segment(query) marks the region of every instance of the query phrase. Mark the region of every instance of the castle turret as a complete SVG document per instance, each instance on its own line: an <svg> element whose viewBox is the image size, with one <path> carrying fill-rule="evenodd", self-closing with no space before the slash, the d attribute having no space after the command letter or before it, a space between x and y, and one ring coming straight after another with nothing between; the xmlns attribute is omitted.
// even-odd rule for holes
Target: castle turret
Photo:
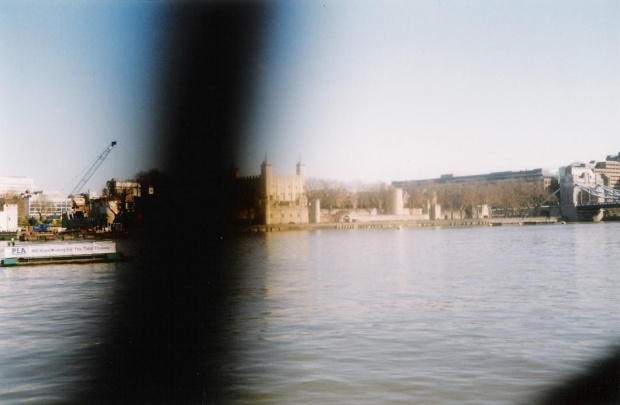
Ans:
<svg viewBox="0 0 620 405"><path fill-rule="evenodd" d="M403 203L403 192L402 188L392 188L390 191L388 204L387 209L387 213L390 215L402 215Z"/></svg>
<svg viewBox="0 0 620 405"><path fill-rule="evenodd" d="M315 199L310 205L309 218L309 222L312 223L320 223L321 221L320 201L319 199Z"/></svg>
<svg viewBox="0 0 620 405"><path fill-rule="evenodd" d="M301 158L300 156L296 167L297 180L298 184L297 186L298 188L298 204L302 205L307 205L307 199L305 193L305 165L301 163Z"/></svg>
<svg viewBox="0 0 620 405"><path fill-rule="evenodd" d="M271 165L268 160L266 155L264 160L261 166L261 176L263 192L266 199L268 199L271 194L271 190L272 170Z"/></svg>
<svg viewBox="0 0 620 405"><path fill-rule="evenodd" d="M303 180L305 177L305 165L303 165L301 161L301 156L296 166L296 174L302 178Z"/></svg>
<svg viewBox="0 0 620 405"><path fill-rule="evenodd" d="M270 224L271 213L270 206L270 197L272 192L271 188L272 176L272 168L265 154L265 159L261 165L261 180L262 196L261 198L264 209L265 223Z"/></svg>

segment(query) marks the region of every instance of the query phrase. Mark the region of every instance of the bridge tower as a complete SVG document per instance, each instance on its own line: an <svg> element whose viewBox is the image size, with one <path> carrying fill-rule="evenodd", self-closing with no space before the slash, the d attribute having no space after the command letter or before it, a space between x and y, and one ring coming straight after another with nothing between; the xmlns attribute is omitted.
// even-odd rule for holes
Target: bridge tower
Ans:
<svg viewBox="0 0 620 405"><path fill-rule="evenodd" d="M578 209L579 205L584 203L599 202L601 200L586 193L576 186L578 184L582 186L594 189L601 180L601 176L593 171L594 165L580 163L576 163L569 166L560 168L560 186L561 214L570 222L600 220L603 214L602 211L582 211Z"/></svg>

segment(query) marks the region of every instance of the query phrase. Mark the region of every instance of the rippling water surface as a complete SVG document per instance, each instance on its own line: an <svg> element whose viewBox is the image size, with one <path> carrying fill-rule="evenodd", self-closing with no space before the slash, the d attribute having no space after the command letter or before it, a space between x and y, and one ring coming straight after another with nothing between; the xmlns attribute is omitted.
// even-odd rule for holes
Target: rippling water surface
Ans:
<svg viewBox="0 0 620 405"><path fill-rule="evenodd" d="M619 224L580 224L524 227L431 229L425 228L302 231L259 234L221 241L220 276L209 281L211 292L215 287L222 297L210 303L219 320L204 331L205 347L218 349L208 355L209 369L217 371L217 385L202 388L202 402L246 404L413 404L486 404L525 404L618 342L619 338L620 280L617 263ZM40 403L66 399L101 383L86 365L98 360L97 346L113 339L108 333L118 311L123 311L124 280L134 269L130 263L25 267L0 269L0 398L2 403L20 403L28 398Z"/></svg>

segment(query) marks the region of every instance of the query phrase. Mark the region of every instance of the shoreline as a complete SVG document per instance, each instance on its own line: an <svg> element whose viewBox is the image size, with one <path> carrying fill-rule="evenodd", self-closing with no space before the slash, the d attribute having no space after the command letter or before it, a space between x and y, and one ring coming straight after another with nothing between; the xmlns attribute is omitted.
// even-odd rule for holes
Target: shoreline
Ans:
<svg viewBox="0 0 620 405"><path fill-rule="evenodd" d="M448 219L438 220L413 220L391 221L355 222L324 223L290 224L249 225L240 228L242 233L280 232L285 231L334 229L344 230L347 229L400 229L408 227L482 227L544 225L565 224L556 217L551 218L543 217L530 217L528 218L496 218L474 219L464 219L452 220Z"/></svg>

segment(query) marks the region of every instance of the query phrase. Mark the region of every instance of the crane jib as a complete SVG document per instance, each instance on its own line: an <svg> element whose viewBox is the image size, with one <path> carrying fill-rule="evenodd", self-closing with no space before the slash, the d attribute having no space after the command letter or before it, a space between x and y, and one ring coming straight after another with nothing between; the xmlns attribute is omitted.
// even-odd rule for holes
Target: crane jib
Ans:
<svg viewBox="0 0 620 405"><path fill-rule="evenodd" d="M88 171L77 185L71 192L67 198L73 198L76 194L80 192L82 187L87 183L90 178L106 158L112 149L117 143L116 141L112 141L110 145L100 154Z"/></svg>

